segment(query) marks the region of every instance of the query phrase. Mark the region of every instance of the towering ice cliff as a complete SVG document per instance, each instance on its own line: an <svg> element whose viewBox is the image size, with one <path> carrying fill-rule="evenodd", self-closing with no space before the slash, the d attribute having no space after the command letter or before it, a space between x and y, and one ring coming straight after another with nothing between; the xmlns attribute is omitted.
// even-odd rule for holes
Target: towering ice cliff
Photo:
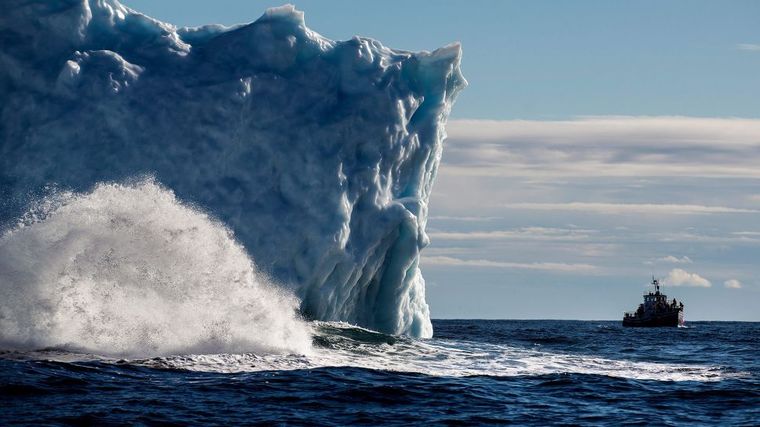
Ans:
<svg viewBox="0 0 760 427"><path fill-rule="evenodd" d="M429 242L425 233L427 204L441 154L445 120L458 91L467 84L459 71L461 50L456 44L431 52L412 53L390 49L373 40L357 37L340 43L326 39L305 26L302 13L289 6L270 9L252 24L229 27L176 28L133 11L112 0L5 0L0 22L0 221L7 226L42 189L51 184L76 191L86 191L101 181L119 181L150 173L182 199L212 214L230 227L261 270L297 292L303 313L311 318L351 322L385 332L427 336L432 334L423 278L418 267L419 252Z"/></svg>

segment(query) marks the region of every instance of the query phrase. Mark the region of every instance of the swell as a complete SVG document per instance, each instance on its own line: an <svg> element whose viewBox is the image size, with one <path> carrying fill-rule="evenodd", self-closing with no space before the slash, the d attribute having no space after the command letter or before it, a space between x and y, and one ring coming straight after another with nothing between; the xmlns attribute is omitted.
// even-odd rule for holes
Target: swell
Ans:
<svg viewBox="0 0 760 427"><path fill-rule="evenodd" d="M732 381L713 383L642 381L583 374L556 374L510 377L440 377L346 367L272 372L253 372L232 375L148 368L125 364L81 363L75 366L48 362L6 364L0 361L0 400L10 403L0 414L0 422L34 424L43 416L50 423L73 424L187 424L272 423L307 424L319 419L340 425L434 423L439 424L501 424L536 425L559 424L650 424L654 421L666 424L755 425L757 388ZM3 381L2 372L19 372L11 381Z"/></svg>

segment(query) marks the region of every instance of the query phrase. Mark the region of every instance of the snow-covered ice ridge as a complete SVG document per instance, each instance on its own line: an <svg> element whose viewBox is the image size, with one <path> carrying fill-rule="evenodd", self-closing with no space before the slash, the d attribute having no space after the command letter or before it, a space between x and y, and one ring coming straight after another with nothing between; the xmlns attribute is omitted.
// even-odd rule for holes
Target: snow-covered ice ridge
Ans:
<svg viewBox="0 0 760 427"><path fill-rule="evenodd" d="M429 197L440 160L446 119L458 92L467 84L460 71L461 47L456 43L431 52L414 53L390 49L371 39L358 37L336 43L306 28L302 12L289 5L270 9L254 23L230 27L215 25L183 29L149 18L112 0L11 0L4 2L0 22L0 223L6 223L20 214L31 195L51 184L84 192L98 182L122 180L149 173L183 199L207 211L229 225L260 268L277 281L295 289L306 317L345 321L389 333L428 337L432 332L423 279L418 264L420 250L429 243L425 231Z"/></svg>

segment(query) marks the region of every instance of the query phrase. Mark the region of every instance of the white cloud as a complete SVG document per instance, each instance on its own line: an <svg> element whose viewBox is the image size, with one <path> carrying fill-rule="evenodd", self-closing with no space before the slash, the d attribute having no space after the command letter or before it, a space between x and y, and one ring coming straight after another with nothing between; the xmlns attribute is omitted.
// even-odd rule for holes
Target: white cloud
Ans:
<svg viewBox="0 0 760 427"><path fill-rule="evenodd" d="M496 261L479 259L469 260L445 256L423 256L422 261L423 265L436 265L466 267L500 268L509 269L524 269L533 270L554 271L572 273L587 273L596 271L598 267L587 264L574 264L546 262L521 263Z"/></svg>
<svg viewBox="0 0 760 427"><path fill-rule="evenodd" d="M756 51L760 52L760 44L742 43L736 45L736 49L740 50L749 51Z"/></svg>
<svg viewBox="0 0 760 427"><path fill-rule="evenodd" d="M694 262L687 256L684 256L680 258L671 255L659 259L660 262L674 263L678 263L691 264Z"/></svg>
<svg viewBox="0 0 760 427"><path fill-rule="evenodd" d="M760 241L760 235L755 235L754 232L734 232L727 235L723 234L716 235L700 234L688 232L672 232L668 233L659 233L651 238L660 242L686 242L703 243L726 244L740 244L757 245Z"/></svg>
<svg viewBox="0 0 760 427"><path fill-rule="evenodd" d="M486 217L478 216L448 216L441 215L437 216L432 216L428 218L431 220L442 220L451 221L474 222L486 222L498 220L503 219L502 217L490 216L484 216Z"/></svg>
<svg viewBox="0 0 760 427"><path fill-rule="evenodd" d="M473 252L472 248L460 247L453 246L445 247L437 247L433 246L425 249L423 253L423 258L427 257L431 258L437 256L459 256L471 254Z"/></svg>
<svg viewBox="0 0 760 427"><path fill-rule="evenodd" d="M512 230L480 231L455 232L433 231L428 233L431 238L445 240L532 240L555 241L574 241L585 240L589 238L589 234L595 233L595 230L577 229L576 228L570 229L539 227L525 227Z"/></svg>
<svg viewBox="0 0 760 427"><path fill-rule="evenodd" d="M507 208L533 210L564 211L580 211L586 213L617 214L713 214L736 213L760 213L759 210L717 206L709 206L682 204L658 204L636 203L610 203L588 202L570 202L566 203L513 203L504 205Z"/></svg>
<svg viewBox="0 0 760 427"><path fill-rule="evenodd" d="M557 121L503 121L451 120L447 126L448 136L430 206L430 214L451 216L444 222L430 221L428 231L433 243L421 261L436 269L466 268L476 274L476 268L507 272L509 267L528 275L530 270L579 271L565 275L578 278L584 274L626 276L646 268L640 262L651 262L664 278L673 267L689 270L670 278L670 286L704 286L711 281L694 273L705 274L717 281L709 285L722 288L724 279L750 277L754 267L752 255L760 245L760 228L756 227L760 211L760 167L760 119L664 117L587 117ZM575 223L589 231L571 232L568 223ZM490 222L480 221L476 216L497 218ZM588 264L597 269L587 274ZM558 265L540 261L562 261ZM440 197L441 189L449 198ZM543 227L522 227L535 224Z"/></svg>
<svg viewBox="0 0 760 427"><path fill-rule="evenodd" d="M753 237L760 237L760 231L739 231L735 232L730 233L733 235L752 238Z"/></svg>
<svg viewBox="0 0 760 427"><path fill-rule="evenodd" d="M446 147L440 174L456 176L521 176L534 178L561 177L595 177L599 176L640 177L680 176L697 177L760 177L760 168L756 168L756 160L760 154L760 119L671 117L588 117L562 121L492 120L453 120L446 126L450 141Z"/></svg>
<svg viewBox="0 0 760 427"><path fill-rule="evenodd" d="M650 265L658 263L684 264L692 264L693 262L688 256L684 256L680 258L675 256L670 255L645 262L645 264Z"/></svg>
<svg viewBox="0 0 760 427"><path fill-rule="evenodd" d="M677 268L670 271L667 277L663 281L663 285L670 286L706 287L710 287L712 286L711 282L695 273L691 273L679 268Z"/></svg>
<svg viewBox="0 0 760 427"><path fill-rule="evenodd" d="M724 282L724 287L731 289L738 289L742 288L742 284L739 280L733 279L731 279Z"/></svg>

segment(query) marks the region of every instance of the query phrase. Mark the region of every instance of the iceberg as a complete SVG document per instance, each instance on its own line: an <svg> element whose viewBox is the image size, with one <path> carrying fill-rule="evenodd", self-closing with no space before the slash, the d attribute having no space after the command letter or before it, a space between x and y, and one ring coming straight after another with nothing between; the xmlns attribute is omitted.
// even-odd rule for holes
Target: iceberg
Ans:
<svg viewBox="0 0 760 427"><path fill-rule="evenodd" d="M120 182L149 174L180 199L224 222L256 263L256 268L297 294L303 315L312 319L348 322L383 332L429 338L433 333L419 264L420 251L430 242L425 232L429 198L441 157L445 123L458 92L467 85L460 71L461 50L458 44L420 53L391 49L370 38L355 37L345 41L331 41L306 27L303 14L290 5L269 9L254 23L229 27L214 25L184 29L152 19L111 0L12 0L5 2L0 24L0 223L9 224L23 213L30 200L54 186L73 191L88 191L103 182Z"/></svg>

